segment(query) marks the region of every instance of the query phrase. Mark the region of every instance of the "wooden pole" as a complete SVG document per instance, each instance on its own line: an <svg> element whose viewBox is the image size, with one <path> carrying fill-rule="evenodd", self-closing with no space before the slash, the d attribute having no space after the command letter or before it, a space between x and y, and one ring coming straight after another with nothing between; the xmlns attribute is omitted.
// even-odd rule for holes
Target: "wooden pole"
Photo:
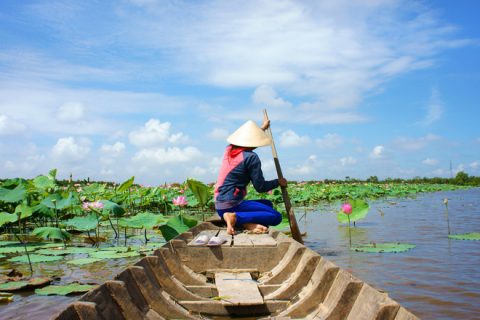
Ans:
<svg viewBox="0 0 480 320"><path fill-rule="evenodd" d="M288 218L293 239L302 244L303 242L299 228L293 210L288 192L287 187L281 186L281 190ZM271 143L272 153L277 173L279 179L283 179L283 175L278 157L271 130L270 125L266 132L271 136ZM264 109L264 120L268 120L268 115L266 109Z"/></svg>

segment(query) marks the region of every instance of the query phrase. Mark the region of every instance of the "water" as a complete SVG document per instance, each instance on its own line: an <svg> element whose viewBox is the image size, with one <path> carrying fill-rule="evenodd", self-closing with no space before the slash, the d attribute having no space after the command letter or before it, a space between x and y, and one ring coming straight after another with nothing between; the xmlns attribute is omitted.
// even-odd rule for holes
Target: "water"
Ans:
<svg viewBox="0 0 480 320"><path fill-rule="evenodd" d="M387 291L391 297L423 319L480 319L480 241L461 241L448 239L443 199L448 198L451 233L480 232L480 189L475 189L432 193L419 195L414 199L389 199L370 202L371 209L367 217L352 228L352 244L376 242L404 242L416 244L416 248L404 253L372 254L349 251L348 229L338 224L335 213L341 205L321 205L308 212L306 218L299 220L300 229L307 232L306 245L374 287ZM59 262L39 264L36 268L37 275L56 275L61 277L61 282L75 281L101 283L114 277L120 271L137 261L139 257L123 259L108 260L85 266L67 266ZM67 297L51 296L47 298L31 294L15 295L15 302L0 305L0 319L48 319L79 297ZM303 208L296 208L297 220L303 215ZM15 265L24 273L28 274L26 266ZM0 270L12 266L0 265Z"/></svg>
<svg viewBox="0 0 480 320"><path fill-rule="evenodd" d="M352 228L352 245L376 242L404 242L417 245L415 249L402 253L362 253L349 250L348 228L338 224L334 212L339 210L340 204L319 207L317 212L308 213L306 220L302 219L299 223L302 232L306 231L305 244L325 257L376 288L387 291L391 297L423 319L480 319L480 241L466 241L454 240L447 237L448 230L443 199L448 198L449 219L452 233L480 232L480 189L475 189L433 193L419 195L414 199L392 199L370 202L370 212L366 218L358 222L356 228ZM297 217L302 216L302 209L297 209Z"/></svg>

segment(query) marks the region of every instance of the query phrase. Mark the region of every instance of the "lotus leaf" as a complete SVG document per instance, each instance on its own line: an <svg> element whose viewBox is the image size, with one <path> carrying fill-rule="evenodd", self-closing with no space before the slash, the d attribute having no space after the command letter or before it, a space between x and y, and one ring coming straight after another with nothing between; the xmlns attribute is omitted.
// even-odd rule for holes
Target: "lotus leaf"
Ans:
<svg viewBox="0 0 480 320"><path fill-rule="evenodd" d="M26 191L23 185L24 184L20 184L14 189L8 189L0 188L0 201L6 202L9 203L13 203L22 201L25 197L26 193Z"/></svg>
<svg viewBox="0 0 480 320"><path fill-rule="evenodd" d="M18 216L16 214L12 214L5 212L1 212L0 215L0 227L4 225L5 224L14 222L18 220Z"/></svg>
<svg viewBox="0 0 480 320"><path fill-rule="evenodd" d="M104 205L103 214L113 214L113 216L118 217L122 216L125 212L124 208L114 202L106 200L101 200L100 203L101 201Z"/></svg>
<svg viewBox="0 0 480 320"><path fill-rule="evenodd" d="M130 257L139 256L139 252L135 251L125 252L120 252L120 253L112 251L105 251L107 250L103 251L94 252L88 255L92 258L105 259L125 258Z"/></svg>
<svg viewBox="0 0 480 320"><path fill-rule="evenodd" d="M49 208L54 209L62 209L58 207L58 203L63 199L61 195L56 193L54 193L45 198L41 201L41 204Z"/></svg>
<svg viewBox="0 0 480 320"><path fill-rule="evenodd" d="M22 290L27 289L31 289L41 287L49 284L52 280L51 278L45 277L35 277L37 278L32 278L28 280L12 281L0 284L0 291L4 291L9 292Z"/></svg>
<svg viewBox="0 0 480 320"><path fill-rule="evenodd" d="M105 186L97 183L93 183L90 185L86 185L88 186L83 187L83 192L87 194L100 194L104 192L105 190Z"/></svg>
<svg viewBox="0 0 480 320"><path fill-rule="evenodd" d="M16 207L15 212L16 215L20 215L20 219L24 219L30 217L33 213L33 212L32 208L27 205L23 203L21 204L20 204Z"/></svg>
<svg viewBox="0 0 480 320"><path fill-rule="evenodd" d="M91 214L87 216L78 216L63 222L63 224L75 230L82 231L88 231L94 229L98 226L98 220L95 214Z"/></svg>
<svg viewBox="0 0 480 320"><path fill-rule="evenodd" d="M57 249L40 249L35 252L35 254L48 255L52 255L54 256L65 255L69 253L65 251L67 250Z"/></svg>
<svg viewBox="0 0 480 320"><path fill-rule="evenodd" d="M54 178L50 177L52 176L47 176L41 175L33 179L33 183L36 189L43 191L49 188L54 188L55 186Z"/></svg>
<svg viewBox="0 0 480 320"><path fill-rule="evenodd" d="M472 232L474 233L457 234L453 234L448 236L448 238L459 240L471 240L476 241L480 240L480 233L476 232Z"/></svg>
<svg viewBox="0 0 480 320"><path fill-rule="evenodd" d="M144 229L142 228L150 229L164 222L164 219L162 215L155 214L148 212L144 212L128 218L123 218L119 220L119 225L123 227L133 228L138 229Z"/></svg>
<svg viewBox="0 0 480 320"><path fill-rule="evenodd" d="M351 250L360 252L377 253L393 253L404 252L416 247L416 245L404 243L373 243L369 244L361 245L354 247L352 247Z"/></svg>
<svg viewBox="0 0 480 320"><path fill-rule="evenodd" d="M208 186L201 182L194 179L187 179L187 184L189 188L192 192L202 207L204 207L208 202L211 198L210 189Z"/></svg>
<svg viewBox="0 0 480 320"><path fill-rule="evenodd" d="M83 293L91 290L97 287L96 285L84 285L76 283L72 283L72 284L61 286L56 285L51 285L47 287L40 289L36 289L35 292L38 295L67 295L77 293Z"/></svg>
<svg viewBox="0 0 480 320"><path fill-rule="evenodd" d="M125 181L118 187L117 192L122 193L127 190L133 185L135 177L133 175L132 177Z"/></svg>
<svg viewBox="0 0 480 320"><path fill-rule="evenodd" d="M76 259L68 261L67 260L67 264L78 265L82 265L89 264L103 260L104 259L96 258L79 258L81 259Z"/></svg>
<svg viewBox="0 0 480 320"><path fill-rule="evenodd" d="M31 263L48 262L55 261L63 259L63 257L61 256L49 256L43 255L31 254L29 255ZM8 261L12 262L27 263L29 262L27 255L23 255L19 256L8 259Z"/></svg>
<svg viewBox="0 0 480 320"><path fill-rule="evenodd" d="M7 256L0 254L0 258L5 258Z"/></svg>
<svg viewBox="0 0 480 320"><path fill-rule="evenodd" d="M100 251L106 251L123 252L130 252L130 251L138 249L138 248L133 247L129 246L117 246L113 247L108 247L100 248Z"/></svg>
<svg viewBox="0 0 480 320"><path fill-rule="evenodd" d="M197 220L192 219L188 219L184 217L182 218L176 216L169 219L165 225L160 226L160 229L165 240L168 241L174 238L180 234L186 231L197 224Z"/></svg>
<svg viewBox="0 0 480 320"><path fill-rule="evenodd" d="M71 234L59 228L51 227L40 227L33 230L32 233L34 235L45 238L61 240L63 241L69 239L71 236Z"/></svg>
<svg viewBox="0 0 480 320"><path fill-rule="evenodd" d="M350 201L349 201L352 206L352 212L349 216L351 222L354 222L359 220L365 218L368 213L369 209L369 206L367 202L363 200L359 199L355 199ZM341 223L348 223L348 217L344 212L340 211L337 216L338 221Z"/></svg>

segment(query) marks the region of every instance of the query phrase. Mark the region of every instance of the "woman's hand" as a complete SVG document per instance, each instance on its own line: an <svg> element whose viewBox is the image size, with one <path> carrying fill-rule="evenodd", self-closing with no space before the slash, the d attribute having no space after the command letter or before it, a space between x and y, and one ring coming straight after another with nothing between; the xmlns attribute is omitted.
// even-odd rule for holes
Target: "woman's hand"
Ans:
<svg viewBox="0 0 480 320"><path fill-rule="evenodd" d="M269 128L270 124L270 120L264 120L263 125L262 123L261 129L265 131L265 130Z"/></svg>
<svg viewBox="0 0 480 320"><path fill-rule="evenodd" d="M284 178L280 178L282 179L278 179L278 182L281 187L287 187L288 181Z"/></svg>

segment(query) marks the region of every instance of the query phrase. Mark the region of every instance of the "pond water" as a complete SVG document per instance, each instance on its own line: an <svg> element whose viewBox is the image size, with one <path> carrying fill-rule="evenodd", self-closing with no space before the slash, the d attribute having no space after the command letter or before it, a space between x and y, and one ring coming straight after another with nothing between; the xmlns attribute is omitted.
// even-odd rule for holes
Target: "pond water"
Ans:
<svg viewBox="0 0 480 320"><path fill-rule="evenodd" d="M478 268L480 261L480 241L464 241L448 239L443 199L448 198L451 233L480 232L480 188L465 190L420 194L416 198L400 199L386 199L369 202L371 208L367 217L357 223L356 227L351 230L353 244L376 242L405 242L417 245L415 249L402 253L374 254L349 251L348 228L338 224L335 214L341 204L318 205L303 218L303 208L296 208L297 219L302 232L307 232L306 245L374 287L387 291L391 297L423 319L480 319L480 272ZM55 275L61 277L60 283L75 281L101 283L112 278L120 271L139 260L140 256L122 259L106 260L83 266L72 266L57 262L37 264L35 270L37 275ZM0 304L0 319L48 319L80 296L38 296L31 293L15 294L14 302L7 304ZM24 265L13 265L27 275L28 267ZM5 271L13 266L0 262L0 271ZM65 259L83 257L79 255Z"/></svg>
<svg viewBox="0 0 480 320"><path fill-rule="evenodd" d="M332 213L339 210L341 204L321 206L316 212L309 213L299 223L302 232L306 231L305 244L339 266L373 286L388 292L390 296L422 319L480 319L480 241L465 241L449 239L443 199L448 198L449 217L451 233L480 232L480 189L474 189L422 194L413 199L389 199L370 202L370 211L366 218L358 222L352 230L352 245L385 242L404 242L418 245L414 249L401 253L363 253L349 250L348 227L340 226ZM302 209L297 209L297 217L302 217Z"/></svg>

